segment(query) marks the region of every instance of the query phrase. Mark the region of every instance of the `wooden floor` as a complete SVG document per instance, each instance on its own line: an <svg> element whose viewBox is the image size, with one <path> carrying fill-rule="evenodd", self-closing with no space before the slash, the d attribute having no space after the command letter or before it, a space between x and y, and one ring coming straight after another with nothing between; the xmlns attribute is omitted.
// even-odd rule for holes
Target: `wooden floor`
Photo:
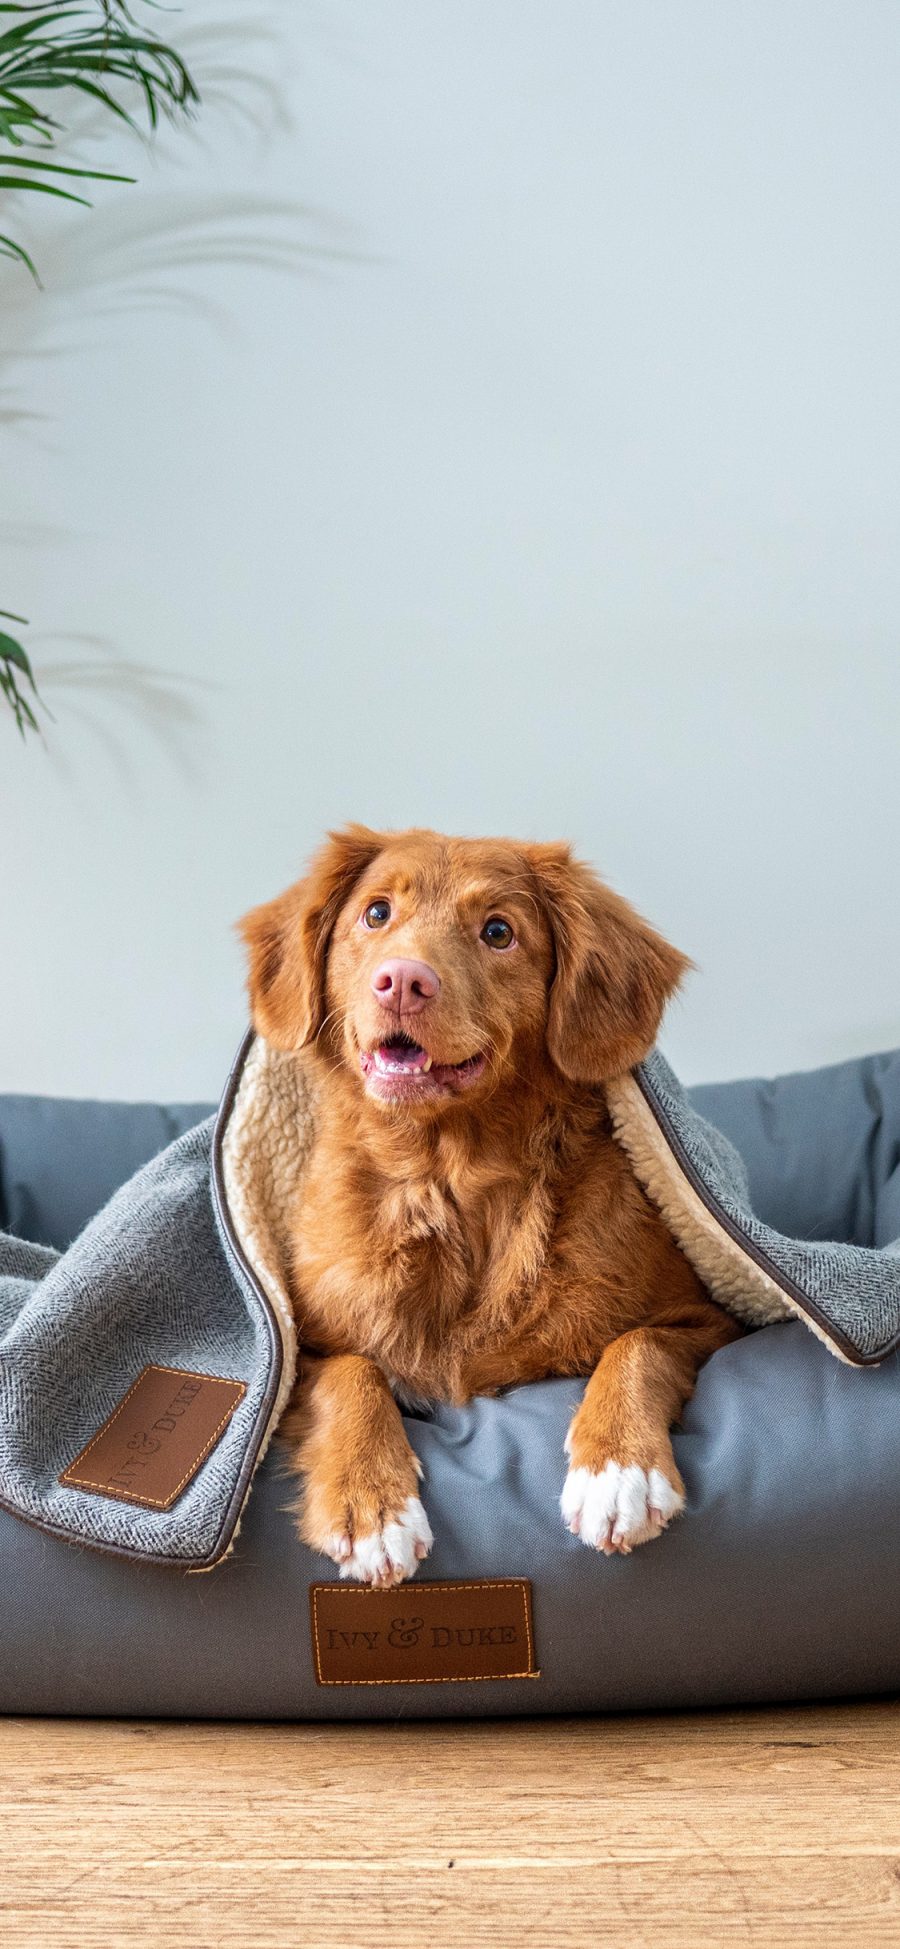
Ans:
<svg viewBox="0 0 900 1949"><path fill-rule="evenodd" d="M900 1703L878 1702L830 1707L611 1720L336 1727L0 1720L0 1942L12 1949L219 1949L358 1949L605 1944L643 1949L704 1949L704 1945L869 1945L900 1942Z"/></svg>

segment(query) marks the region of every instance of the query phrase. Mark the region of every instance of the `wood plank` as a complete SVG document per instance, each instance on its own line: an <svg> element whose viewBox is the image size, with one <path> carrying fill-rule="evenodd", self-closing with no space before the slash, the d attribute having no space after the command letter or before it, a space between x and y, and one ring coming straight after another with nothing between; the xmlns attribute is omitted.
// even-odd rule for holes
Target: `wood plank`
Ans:
<svg viewBox="0 0 900 1949"><path fill-rule="evenodd" d="M180 1949L352 1944L471 1949L515 1943L573 1945L603 1940L631 1949L701 1949L731 1942L795 1946L896 1943L900 1937L900 1703L879 1703L651 1718L346 1726L291 1726L0 1720L0 1938L20 1949L113 1949L178 1942Z"/></svg>

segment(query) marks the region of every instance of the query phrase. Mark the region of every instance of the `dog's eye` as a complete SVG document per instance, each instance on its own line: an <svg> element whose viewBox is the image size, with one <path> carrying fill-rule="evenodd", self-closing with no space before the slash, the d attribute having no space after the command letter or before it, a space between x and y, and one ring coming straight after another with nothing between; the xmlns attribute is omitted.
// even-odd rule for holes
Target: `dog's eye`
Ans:
<svg viewBox="0 0 900 1949"><path fill-rule="evenodd" d="M509 923L500 917L495 916L488 919L481 932L481 939L493 948L501 950L506 949L513 945L515 939L512 927Z"/></svg>
<svg viewBox="0 0 900 1949"><path fill-rule="evenodd" d="M386 900L380 899L370 903L365 910L362 917L363 923L366 927L374 929L382 927L389 921L391 913L390 903Z"/></svg>

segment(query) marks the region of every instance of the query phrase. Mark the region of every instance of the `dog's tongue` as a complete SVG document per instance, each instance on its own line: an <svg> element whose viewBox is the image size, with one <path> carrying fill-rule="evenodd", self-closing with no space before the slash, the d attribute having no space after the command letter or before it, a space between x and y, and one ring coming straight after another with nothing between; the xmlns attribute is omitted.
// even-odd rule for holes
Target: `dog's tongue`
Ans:
<svg viewBox="0 0 900 1949"><path fill-rule="evenodd" d="M427 1070L430 1066L430 1061L425 1050L417 1044L404 1042L390 1042L379 1046L375 1054L380 1064L392 1068L400 1067L410 1072Z"/></svg>

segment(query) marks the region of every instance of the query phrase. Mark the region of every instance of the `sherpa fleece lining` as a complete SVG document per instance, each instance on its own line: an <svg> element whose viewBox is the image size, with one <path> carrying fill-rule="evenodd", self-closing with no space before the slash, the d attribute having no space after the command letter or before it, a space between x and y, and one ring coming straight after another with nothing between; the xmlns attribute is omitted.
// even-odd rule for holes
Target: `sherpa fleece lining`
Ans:
<svg viewBox="0 0 900 1949"><path fill-rule="evenodd" d="M713 1298L750 1327L759 1327L796 1317L803 1321L839 1360L854 1365L815 1319L787 1294L726 1231L684 1173L633 1074L629 1073L607 1085L607 1097L615 1135L631 1160L636 1176Z"/></svg>
<svg viewBox="0 0 900 1949"><path fill-rule="evenodd" d="M282 1340L283 1360L279 1386L273 1402L269 1425L257 1458L258 1465L289 1399L297 1372L297 1338L285 1272L290 1260L289 1221L315 1135L315 1088L308 1065L301 1056L277 1051L261 1037L255 1037L248 1048L229 1119L222 1138L221 1159L228 1215L239 1245L270 1306Z"/></svg>

